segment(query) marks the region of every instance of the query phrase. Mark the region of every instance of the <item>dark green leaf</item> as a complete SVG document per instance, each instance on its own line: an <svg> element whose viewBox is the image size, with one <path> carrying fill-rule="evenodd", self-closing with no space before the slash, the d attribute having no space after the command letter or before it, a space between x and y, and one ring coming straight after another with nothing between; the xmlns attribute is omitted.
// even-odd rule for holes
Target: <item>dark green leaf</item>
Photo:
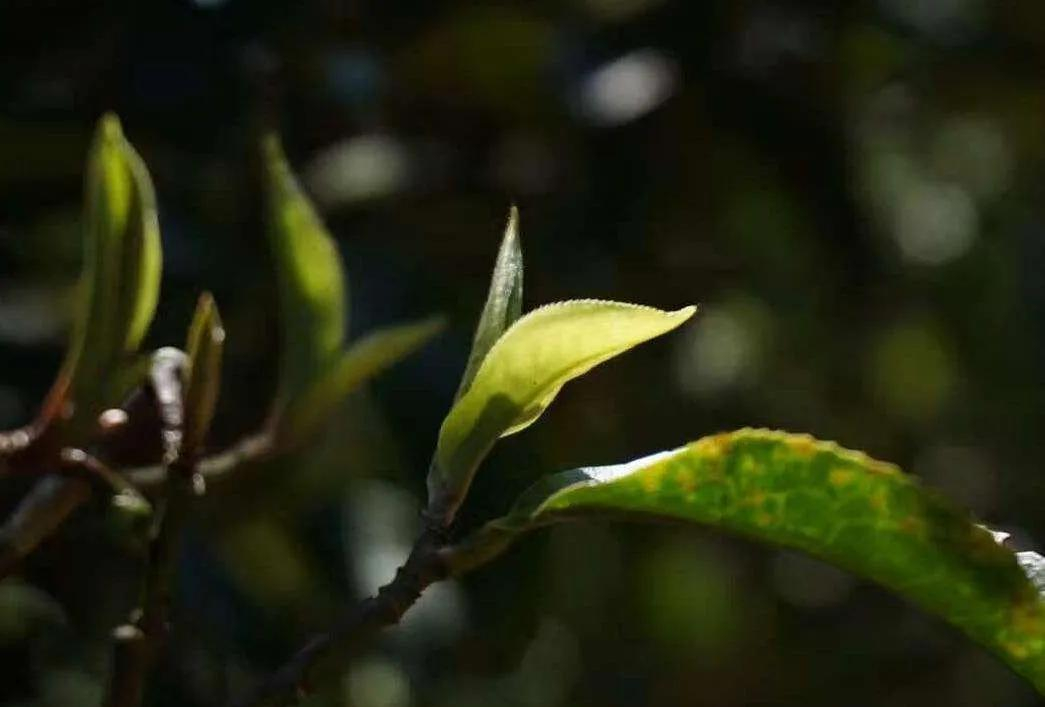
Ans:
<svg viewBox="0 0 1045 707"><path fill-rule="evenodd" d="M521 533L540 525L583 517L618 516L691 522L803 551L879 583L953 624L992 651L1045 694L1045 601L1021 564L1036 570L1041 564L1017 556L967 515L893 466L806 436L760 430L745 430L709 437L688 446L621 465L576 470L544 479L524 494L510 514L485 526L457 552L457 571L490 558Z"/></svg>

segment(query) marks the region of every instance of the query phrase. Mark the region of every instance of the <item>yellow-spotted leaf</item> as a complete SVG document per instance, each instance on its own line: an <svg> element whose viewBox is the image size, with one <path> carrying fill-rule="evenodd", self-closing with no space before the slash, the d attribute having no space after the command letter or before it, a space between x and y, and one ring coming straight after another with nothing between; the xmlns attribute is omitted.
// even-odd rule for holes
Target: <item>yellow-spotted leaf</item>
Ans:
<svg viewBox="0 0 1045 707"><path fill-rule="evenodd" d="M531 312L516 321L493 345L483 360L468 390L453 406L442 425L432 466L428 479L430 516L448 525L462 499L480 462L498 438L517 432L535 421L548 406L565 383L582 375L597 365L639 344L676 328L693 315L695 306L669 312L639 305L595 300L579 300L547 305Z"/></svg>
<svg viewBox="0 0 1045 707"><path fill-rule="evenodd" d="M277 283L280 307L279 317L281 339L280 378L277 406L278 412L311 387L318 376L326 372L341 353L345 337L346 319L346 286L341 262L336 245L290 168L277 138L271 135L264 143L268 194L269 236L277 271Z"/></svg>
<svg viewBox="0 0 1045 707"><path fill-rule="evenodd" d="M760 430L742 430L706 438L685 447L617 466L575 470L543 479L526 492L508 515L485 526L459 548L455 570L460 571L491 558L524 531L553 522L587 517L614 516L689 522L803 551L886 587L945 620L992 651L1045 695L1045 602L1034 580L1043 562L1033 553L1014 553L968 515L893 466L806 436Z"/></svg>
<svg viewBox="0 0 1045 707"><path fill-rule="evenodd" d="M519 232L519 210L513 205L510 209L508 221L495 263L487 299L477 325L469 358L455 400L466 393L480 366L490 349L501 336L521 315L523 287L523 260Z"/></svg>
<svg viewBox="0 0 1045 707"><path fill-rule="evenodd" d="M443 328L442 318L431 318L422 321L379 329L365 336L350 346L328 371L317 379L311 387L298 400L281 421L282 427L277 435L283 445L292 446L298 445L316 431L335 406L362 384L381 373L418 349Z"/></svg>
<svg viewBox="0 0 1045 707"><path fill-rule="evenodd" d="M56 413L69 399L75 404L74 416L78 424L90 424L101 409L116 402L121 393L111 381L122 380L154 315L159 292L162 256L156 204L152 182L144 163L124 136L118 119L112 114L101 118L89 153L85 183L84 226L84 261L77 302L79 307L63 369L45 407L45 417Z"/></svg>
<svg viewBox="0 0 1045 707"><path fill-rule="evenodd" d="M187 344L187 365L184 371L183 384L185 389L184 400L184 426L182 442L182 454L196 455L202 447L210 427L217 401L220 387L222 359L225 333L217 307L210 293L204 293L199 299L193 319L190 326Z"/></svg>

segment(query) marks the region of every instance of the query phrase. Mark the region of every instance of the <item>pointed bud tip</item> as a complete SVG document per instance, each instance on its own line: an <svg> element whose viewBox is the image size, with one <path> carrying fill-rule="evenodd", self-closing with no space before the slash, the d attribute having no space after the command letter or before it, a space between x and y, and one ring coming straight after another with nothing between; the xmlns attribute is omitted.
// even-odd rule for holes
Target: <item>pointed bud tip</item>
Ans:
<svg viewBox="0 0 1045 707"><path fill-rule="evenodd" d="M261 143L262 154L267 161L274 162L281 162L285 160L282 144L279 135L274 132L266 133L262 138Z"/></svg>
<svg viewBox="0 0 1045 707"><path fill-rule="evenodd" d="M675 314L683 321L688 320L697 313L699 309L699 305L690 305L675 311Z"/></svg>
<svg viewBox="0 0 1045 707"><path fill-rule="evenodd" d="M100 139L108 142L113 141L117 141L123 138L123 133L121 123L117 115L112 112L107 112L99 118L97 133Z"/></svg>

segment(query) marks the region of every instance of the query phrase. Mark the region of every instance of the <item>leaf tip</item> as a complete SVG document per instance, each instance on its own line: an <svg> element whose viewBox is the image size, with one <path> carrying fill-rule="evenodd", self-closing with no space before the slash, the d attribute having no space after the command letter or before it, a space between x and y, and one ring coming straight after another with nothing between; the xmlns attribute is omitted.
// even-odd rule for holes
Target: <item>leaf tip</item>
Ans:
<svg viewBox="0 0 1045 707"><path fill-rule="evenodd" d="M225 338L225 329L215 300L212 293L208 291L204 291L200 295L197 302L197 310L202 318L207 322L209 336L216 343L223 343Z"/></svg>
<svg viewBox="0 0 1045 707"><path fill-rule="evenodd" d="M123 133L121 123L117 115L110 111L103 114L98 121L97 134L100 141L107 142L117 142L123 139Z"/></svg>
<svg viewBox="0 0 1045 707"><path fill-rule="evenodd" d="M261 150L266 161L282 161L284 157L284 153L279 135L275 132L269 132L261 137Z"/></svg>
<svg viewBox="0 0 1045 707"><path fill-rule="evenodd" d="M699 305L690 305L669 313L675 318L679 319L679 324L683 323L693 317L699 310Z"/></svg>
<svg viewBox="0 0 1045 707"><path fill-rule="evenodd" d="M514 238L518 239L519 210L517 205L514 201L510 203L507 222L506 231L505 230L506 237Z"/></svg>

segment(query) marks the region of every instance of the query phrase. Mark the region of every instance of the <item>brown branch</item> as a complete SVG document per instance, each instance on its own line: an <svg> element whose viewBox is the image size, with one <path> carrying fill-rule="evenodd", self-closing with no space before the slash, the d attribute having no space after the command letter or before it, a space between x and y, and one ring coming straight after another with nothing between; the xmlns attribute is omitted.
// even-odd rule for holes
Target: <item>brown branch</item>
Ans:
<svg viewBox="0 0 1045 707"><path fill-rule="evenodd" d="M444 529L430 528L420 536L404 565L399 569L391 582L381 588L376 595L365 600L327 632L312 639L285 664L247 694L234 703L233 707L270 707L295 704L312 693L331 678L339 675L344 661L382 629L398 622L429 585L448 576L449 568L444 555Z"/></svg>
<svg viewBox="0 0 1045 707"><path fill-rule="evenodd" d="M114 631L114 654L108 689L104 705L108 707L137 707L141 704L147 682L167 636L172 580L175 573L182 532L188 514L195 472L195 451L183 448L184 406L183 374L186 364L186 356L176 349L162 349L155 354L149 374L149 385L147 389L159 415L161 436L164 446L164 465L167 472L161 508L150 537L141 592L140 606L132 612L129 621Z"/></svg>
<svg viewBox="0 0 1045 707"><path fill-rule="evenodd" d="M84 478L53 475L44 478L33 487L0 528L0 578L5 577L17 568L22 559L33 551L42 541L48 537L81 505L91 498L92 484Z"/></svg>
<svg viewBox="0 0 1045 707"><path fill-rule="evenodd" d="M225 481L232 476L240 467L261 461L273 455L277 452L270 434L266 431L245 437L224 451L202 458L197 465L197 472L204 480L208 486ZM135 487L145 490L162 486L166 478L166 469L161 465L128 469L121 472Z"/></svg>
<svg viewBox="0 0 1045 707"><path fill-rule="evenodd" d="M365 600L327 632L312 639L279 669L234 703L231 707L280 707L296 704L342 673L345 662L381 630L397 623L428 586L449 577L462 574L488 562L505 550L517 534L488 525L460 544L446 543L447 530L434 520L426 517L426 529L419 537L406 561L389 583L379 589L376 595Z"/></svg>
<svg viewBox="0 0 1045 707"><path fill-rule="evenodd" d="M56 474L46 476L30 490L0 528L0 580L15 570L23 558L29 554L44 540L56 531L74 511L89 500L93 491L92 484L84 478ZM263 432L246 438L224 451L200 460L196 470L206 483L221 482L231 478L240 467L260 461L273 453L274 449L270 437ZM136 488L146 491L162 487L167 477L166 468L159 465L115 472Z"/></svg>
<svg viewBox="0 0 1045 707"><path fill-rule="evenodd" d="M141 704L148 678L167 636L169 611L171 603L171 587L183 529L192 492L191 481L185 476L172 473L165 505L150 542L142 591L141 607L133 612L129 621L112 632L115 646L108 692L104 704L108 707L136 707Z"/></svg>

